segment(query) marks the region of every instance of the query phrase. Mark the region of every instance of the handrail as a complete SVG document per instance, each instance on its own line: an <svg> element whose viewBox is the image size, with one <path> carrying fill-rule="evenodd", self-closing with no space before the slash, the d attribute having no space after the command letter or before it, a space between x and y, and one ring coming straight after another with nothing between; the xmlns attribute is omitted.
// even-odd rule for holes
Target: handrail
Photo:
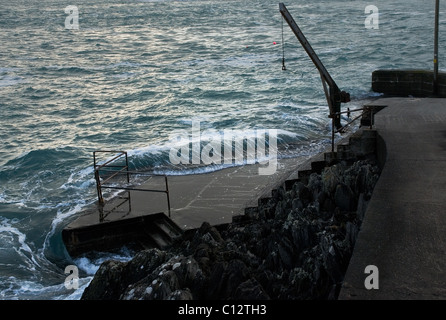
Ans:
<svg viewBox="0 0 446 320"><path fill-rule="evenodd" d="M123 155L125 155L126 156L126 160L128 159L127 157L127 152L125 151L104 150L103 150L97 150L93 152L95 169L97 168L101 168L102 167L107 166L107 164L112 162ZM119 154L110 159L104 163L100 165L97 165L96 162L96 153L99 153L97 152L108 153L117 153Z"/></svg>
<svg viewBox="0 0 446 320"><path fill-rule="evenodd" d="M167 175L155 174L145 174L140 171L133 171L129 170L128 159L128 155L126 151L102 150L97 150L93 152L94 164L94 172L96 183L98 197L98 201L102 209L105 205L105 201L102 193L102 189L108 189L125 190L129 192L132 191L157 192L166 193L167 198L168 212L169 218L171 214L170 198ZM127 183L130 184L130 174L136 174L146 176L164 176L165 186L165 190L148 189L125 186L116 186L104 185L119 174L125 174L127 179ZM99 165L97 163L96 153L117 153L119 154ZM123 156L125 156L125 165L110 165L110 164ZM111 172L112 174L106 178L101 178L100 171ZM104 216L103 215L102 210L100 210L100 221L102 221ZM130 206L130 193L128 193L128 198L125 199L129 202L129 208ZM109 170L106 168L121 168L118 170ZM114 208L121 206L124 202Z"/></svg>
<svg viewBox="0 0 446 320"><path fill-rule="evenodd" d="M354 118L349 122L343 126L335 130L335 121L333 117L332 120L332 137L331 141L332 147L332 152L334 152L334 139L335 133L342 132L344 131L344 129L355 121L362 117L368 112L370 112L370 129L374 128L373 127L373 106L368 106L366 105L361 108L350 110L337 112L333 115L349 114L348 115L353 112L362 111L362 113Z"/></svg>

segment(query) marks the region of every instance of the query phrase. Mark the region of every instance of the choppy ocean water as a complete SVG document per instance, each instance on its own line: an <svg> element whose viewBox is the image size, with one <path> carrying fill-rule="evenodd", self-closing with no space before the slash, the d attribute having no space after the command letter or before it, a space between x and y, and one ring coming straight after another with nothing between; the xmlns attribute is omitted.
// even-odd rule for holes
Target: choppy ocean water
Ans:
<svg viewBox="0 0 446 320"><path fill-rule="evenodd" d="M96 201L95 185L92 166L92 151L102 149L128 150L131 164L136 169L152 168L173 174L182 173L169 163L170 135L176 129L191 130L192 121L199 121L203 130L234 129L249 133L257 129L278 129L282 156L305 155L310 157L330 142L330 127L327 107L318 73L288 26L284 24L284 43L278 2L263 0L229 1L150 1L82 0L71 3L59 0L27 1L0 1L0 299L79 299L101 262L111 256L107 254L70 259L61 240L61 230L84 209ZM367 3L360 1L307 1L295 0L285 4L340 88L351 93L350 108L359 107L363 102L378 97L371 90L371 72L377 69L394 68L432 69L434 4L427 1L373 1L379 12L378 30L365 27ZM80 268L79 290L65 288L65 267L72 264ZM66 29L67 5L75 5L78 10L78 29ZM440 70L442 58L444 11L440 13ZM112 257L124 260L131 258L131 253L124 250ZM282 49L284 47L287 70L281 71ZM218 166L203 170L217 170ZM204 140L213 138L204 134Z"/></svg>

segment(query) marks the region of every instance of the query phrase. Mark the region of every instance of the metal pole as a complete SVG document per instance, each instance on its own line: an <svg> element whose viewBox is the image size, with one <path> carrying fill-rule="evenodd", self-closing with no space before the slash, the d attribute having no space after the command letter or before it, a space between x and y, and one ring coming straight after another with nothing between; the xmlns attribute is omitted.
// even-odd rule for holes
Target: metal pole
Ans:
<svg viewBox="0 0 446 320"><path fill-rule="evenodd" d="M323 80L323 84L325 87L325 81L329 87L329 94L327 100L330 110L330 116L335 118L335 125L337 128L341 127L340 116L334 114L341 111L341 102L344 102L342 98L342 94L337 85L317 55L304 35L291 15L288 10L283 3L279 3L279 9L282 16L288 24L293 32L312 61L313 63L319 71Z"/></svg>
<svg viewBox="0 0 446 320"><path fill-rule="evenodd" d="M99 204L100 206L104 206L105 202L103 198L102 191L101 183L100 179L99 170L95 170L95 176L97 191L98 198Z"/></svg>
<svg viewBox="0 0 446 320"><path fill-rule="evenodd" d="M127 152L125 152L126 169L127 173L127 183L131 182L130 181L129 174L129 165Z"/></svg>
<svg viewBox="0 0 446 320"><path fill-rule="evenodd" d="M439 19L439 0L436 0L435 11L435 20L434 41L434 71L433 90L433 94L436 95L438 94L438 39Z"/></svg>

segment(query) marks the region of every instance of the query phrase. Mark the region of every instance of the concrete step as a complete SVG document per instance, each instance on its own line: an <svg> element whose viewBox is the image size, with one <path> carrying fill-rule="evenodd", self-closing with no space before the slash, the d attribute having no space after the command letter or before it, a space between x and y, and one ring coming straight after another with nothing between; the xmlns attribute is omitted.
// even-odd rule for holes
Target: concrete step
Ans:
<svg viewBox="0 0 446 320"><path fill-rule="evenodd" d="M350 147L349 143L345 143L341 144L338 144L336 148L337 152L346 152L350 151Z"/></svg>
<svg viewBox="0 0 446 320"><path fill-rule="evenodd" d="M172 242L165 238L160 234L154 233L153 232L147 235L153 240L153 241L159 249L164 249L171 245L172 243Z"/></svg>
<svg viewBox="0 0 446 320"><path fill-rule="evenodd" d="M154 220L151 224L147 226L145 233L155 243L158 248L163 249L169 246L178 238L182 236L182 230L177 226L166 216L165 216L158 219Z"/></svg>
<svg viewBox="0 0 446 320"><path fill-rule="evenodd" d="M320 174L326 166L327 164L325 160L317 160L319 161L315 161L311 162L311 170L313 173L317 173Z"/></svg>
<svg viewBox="0 0 446 320"><path fill-rule="evenodd" d="M163 219L159 219L159 220L154 221L154 225L160 230L168 237L171 239L176 239L182 236L182 230L177 227L178 226L172 224L171 221L168 221Z"/></svg>
<svg viewBox="0 0 446 320"><path fill-rule="evenodd" d="M245 214L233 218L233 221L242 222L258 216L259 210L258 208L263 206L266 204L272 199L279 197L280 192L285 192L291 190L294 184L298 182L307 183L311 174L316 173L321 174L324 168L337 162L342 160L348 162L353 161L357 158L376 151L376 139L377 135L376 130L370 129L362 129L355 132L347 138L344 139L336 145L336 152L323 152L315 156L301 165L301 166L297 172L292 173L279 187L271 191L271 197L260 197L257 202L257 207L250 207L245 210Z"/></svg>
<svg viewBox="0 0 446 320"><path fill-rule="evenodd" d="M261 197L263 198L259 198L258 201L258 206L261 206L266 204L271 198L272 197Z"/></svg>
<svg viewBox="0 0 446 320"><path fill-rule="evenodd" d="M337 161L338 160L337 156L337 152L325 152L324 154L324 158L327 164L330 164Z"/></svg>
<svg viewBox="0 0 446 320"><path fill-rule="evenodd" d="M304 183L308 182L308 179L313 172L311 169L306 169L308 170L299 170L298 173L298 178Z"/></svg>
<svg viewBox="0 0 446 320"><path fill-rule="evenodd" d="M300 179L289 179L284 182L283 186L285 190L286 191L290 191L293 187L294 184L301 181Z"/></svg>

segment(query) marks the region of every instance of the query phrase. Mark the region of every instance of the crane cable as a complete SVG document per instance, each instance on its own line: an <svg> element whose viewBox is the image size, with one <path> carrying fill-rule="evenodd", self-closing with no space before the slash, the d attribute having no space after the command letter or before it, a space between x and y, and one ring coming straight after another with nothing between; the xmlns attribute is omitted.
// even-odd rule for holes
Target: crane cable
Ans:
<svg viewBox="0 0 446 320"><path fill-rule="evenodd" d="M286 70L285 61L284 43L283 26L283 22L284 18L282 16L281 22L282 20L282 70Z"/></svg>

